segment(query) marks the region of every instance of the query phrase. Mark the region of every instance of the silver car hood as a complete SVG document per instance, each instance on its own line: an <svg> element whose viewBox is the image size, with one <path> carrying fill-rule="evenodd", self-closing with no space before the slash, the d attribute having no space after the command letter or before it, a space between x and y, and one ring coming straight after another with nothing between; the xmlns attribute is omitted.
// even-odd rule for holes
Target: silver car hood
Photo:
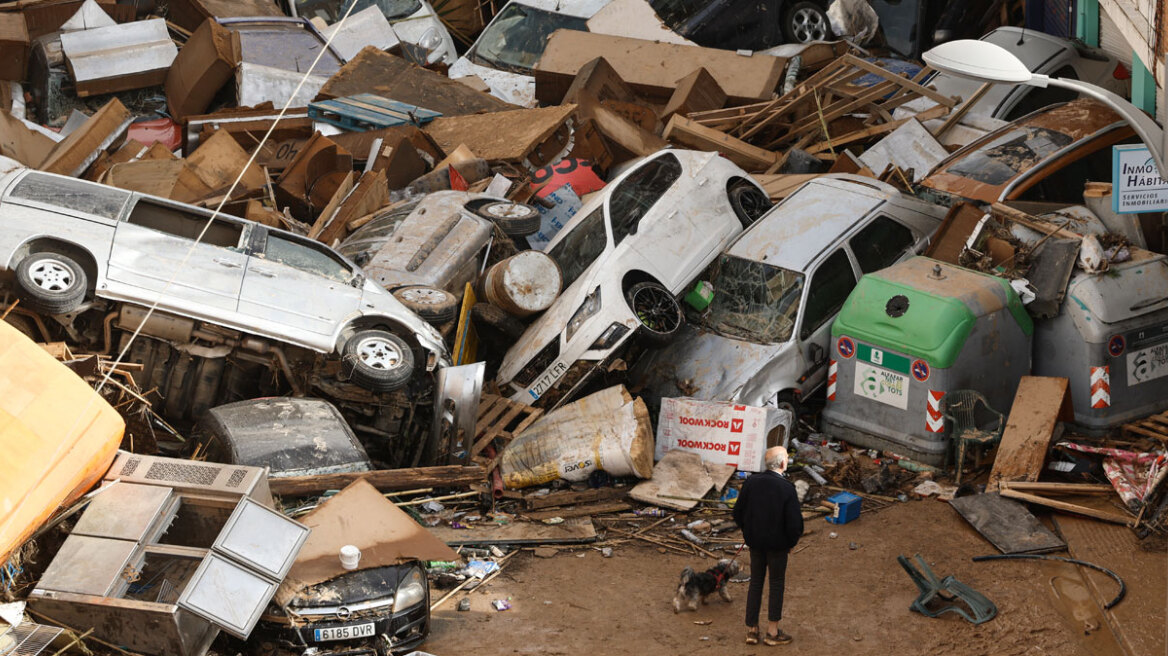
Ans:
<svg viewBox="0 0 1168 656"><path fill-rule="evenodd" d="M644 394L655 401L661 398L684 396L713 401L731 401L757 406L763 405L777 392L790 387L797 374L786 375L798 367L794 342L761 345L728 337L688 324L675 341L664 348L648 352L641 357L630 374L633 390L642 387Z"/></svg>

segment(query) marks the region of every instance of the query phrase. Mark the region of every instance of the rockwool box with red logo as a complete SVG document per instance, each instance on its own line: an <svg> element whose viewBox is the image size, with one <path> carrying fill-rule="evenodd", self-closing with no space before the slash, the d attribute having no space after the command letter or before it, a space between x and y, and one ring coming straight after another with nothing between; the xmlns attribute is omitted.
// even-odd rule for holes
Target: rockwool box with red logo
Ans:
<svg viewBox="0 0 1168 656"><path fill-rule="evenodd" d="M658 422L655 456L659 460L669 450L678 449L699 454L704 461L715 464L731 464L739 470L755 472L763 470L768 431L774 426L783 425L789 431L791 422L790 413L780 410L718 402L703 401L690 398L664 398Z"/></svg>

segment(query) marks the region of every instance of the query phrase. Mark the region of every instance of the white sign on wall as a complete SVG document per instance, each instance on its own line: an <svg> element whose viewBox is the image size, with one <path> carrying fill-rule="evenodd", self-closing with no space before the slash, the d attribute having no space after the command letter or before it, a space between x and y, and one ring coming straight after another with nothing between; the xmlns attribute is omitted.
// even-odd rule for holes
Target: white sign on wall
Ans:
<svg viewBox="0 0 1168 656"><path fill-rule="evenodd" d="M1146 145L1113 145L1113 210L1118 213L1156 212L1168 210L1168 180L1163 179Z"/></svg>

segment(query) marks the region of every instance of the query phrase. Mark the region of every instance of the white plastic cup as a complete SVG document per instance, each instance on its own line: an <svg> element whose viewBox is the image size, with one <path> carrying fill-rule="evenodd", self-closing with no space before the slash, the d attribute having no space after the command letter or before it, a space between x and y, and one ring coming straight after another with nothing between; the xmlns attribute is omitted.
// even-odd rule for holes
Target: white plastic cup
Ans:
<svg viewBox="0 0 1168 656"><path fill-rule="evenodd" d="M353 570L357 568L361 557L361 552L359 548L353 545L345 545L340 550L340 559L342 567L347 570Z"/></svg>

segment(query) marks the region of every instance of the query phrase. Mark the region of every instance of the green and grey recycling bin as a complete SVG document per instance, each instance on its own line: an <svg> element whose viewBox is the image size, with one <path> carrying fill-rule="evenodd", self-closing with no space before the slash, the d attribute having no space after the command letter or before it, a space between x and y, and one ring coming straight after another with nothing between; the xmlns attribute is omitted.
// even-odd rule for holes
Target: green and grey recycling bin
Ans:
<svg viewBox="0 0 1168 656"><path fill-rule="evenodd" d="M982 393L992 408L1007 414L1021 377L1030 374L1033 324L1016 293L1005 280L923 257L916 257L860 279L833 325L826 406L822 415L823 431L854 444L890 451L932 465L945 465L950 449L947 424L941 414L941 401L947 393L971 388Z"/></svg>
<svg viewBox="0 0 1168 656"><path fill-rule="evenodd" d="M1106 273L1091 275L1076 269L1057 317L1036 322L1033 366L1035 375L1066 377L1069 381L1076 422L1086 434L1104 434L1126 422L1168 409L1168 260L1165 256L1133 248L1133 260L1113 265Z"/></svg>

